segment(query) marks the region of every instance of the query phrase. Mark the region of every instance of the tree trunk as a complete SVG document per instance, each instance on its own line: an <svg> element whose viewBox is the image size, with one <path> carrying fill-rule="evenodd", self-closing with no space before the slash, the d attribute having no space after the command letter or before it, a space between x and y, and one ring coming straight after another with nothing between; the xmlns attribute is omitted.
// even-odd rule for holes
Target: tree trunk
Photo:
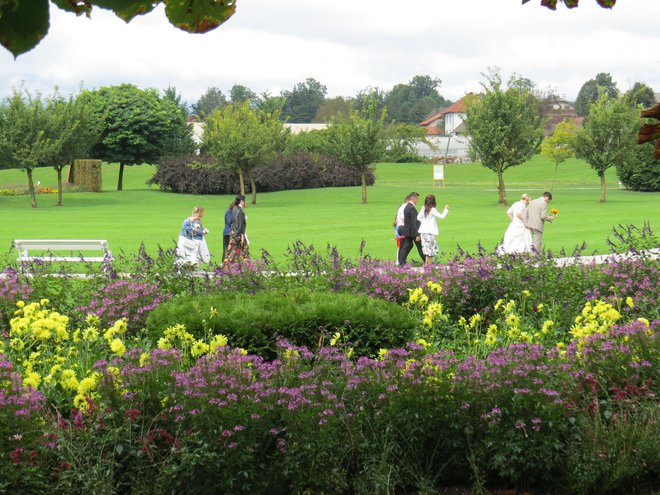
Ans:
<svg viewBox="0 0 660 495"><path fill-rule="evenodd" d="M243 173L243 170L239 168L238 171L239 175L240 193L241 195L245 196L245 181Z"/></svg>
<svg viewBox="0 0 660 495"><path fill-rule="evenodd" d="M37 208L37 205L34 185L32 173L32 169L28 168L26 169L28 180L28 189L31 200L31 205L33 208Z"/></svg>
<svg viewBox="0 0 660 495"><path fill-rule="evenodd" d="M117 189L118 191L122 191L123 189L123 182L124 164L122 163L120 163L119 173L118 178L118 182Z"/></svg>
<svg viewBox="0 0 660 495"><path fill-rule="evenodd" d="M601 185L601 195L600 202L602 203L606 202L606 188L605 173L603 173L605 172L599 173Z"/></svg>
<svg viewBox="0 0 660 495"><path fill-rule="evenodd" d="M56 167L57 174L58 194L58 201L56 206L62 206L62 168L64 167Z"/></svg>
<svg viewBox="0 0 660 495"><path fill-rule="evenodd" d="M366 172L363 171L361 174L361 180L362 200L362 204L366 204L367 203L367 199L366 178Z"/></svg>
<svg viewBox="0 0 660 495"><path fill-rule="evenodd" d="M257 196L256 188L256 184L254 176L252 170L249 170L248 173L249 180L251 185L251 193L252 195L251 204L256 204L256 194Z"/></svg>
<svg viewBox="0 0 660 495"><path fill-rule="evenodd" d="M506 205L507 203L505 186L503 178L503 171L500 169L497 170L498 180L498 186L499 204L503 204Z"/></svg>

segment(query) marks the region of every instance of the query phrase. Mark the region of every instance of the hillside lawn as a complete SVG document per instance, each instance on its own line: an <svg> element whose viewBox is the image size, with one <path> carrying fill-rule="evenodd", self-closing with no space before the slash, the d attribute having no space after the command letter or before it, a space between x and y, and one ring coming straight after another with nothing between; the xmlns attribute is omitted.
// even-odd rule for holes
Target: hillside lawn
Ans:
<svg viewBox="0 0 660 495"><path fill-rule="evenodd" d="M335 245L343 256L358 256L360 242L365 240L365 252L376 258L394 260L395 252L392 223L396 210L408 192L419 191L421 208L425 194L436 193L439 208L449 203L450 213L439 225L440 261L456 254L459 246L470 253L476 251L479 242L486 250L493 250L501 240L509 222L505 207L497 205L497 175L478 164L448 164L445 169L446 187L432 189L432 164L393 164L385 163L376 165L376 184L368 188L368 205L361 204L360 187L355 187L258 193L256 205L246 205L247 223L253 257L259 257L263 248L279 261L284 261L287 247L298 240L323 252L328 244ZM57 194L37 195L38 209L31 208L29 196L0 197L0 256L10 261L16 258L11 244L14 238L60 238L107 239L114 253L135 254L142 241L149 253L156 253L158 246L173 247L182 222L197 204L205 207L204 225L210 229L208 244L216 262L221 254L223 213L233 196L197 196L161 192L156 186L149 187L144 183L153 175L154 167L149 165L125 167L124 191L116 191L118 165L105 164L103 168L103 193L68 192L64 194L62 207L56 207ZM647 221L656 229L660 211L660 193L640 193L621 189L614 169L607 171L607 202L600 203L599 178L589 165L579 160L570 160L560 165L555 177L555 164L540 155L530 161L506 171L504 176L509 204L517 200L524 191L535 197L550 189L555 197L550 206L560 210L559 218L545 229L544 247L557 253L563 248L570 254L577 245L587 242L587 254L611 252L605 240L619 224L641 226ZM28 183L24 170L0 170L0 190ZM46 186L57 186L53 168L41 168L34 171L35 180ZM418 260L414 250L410 259Z"/></svg>

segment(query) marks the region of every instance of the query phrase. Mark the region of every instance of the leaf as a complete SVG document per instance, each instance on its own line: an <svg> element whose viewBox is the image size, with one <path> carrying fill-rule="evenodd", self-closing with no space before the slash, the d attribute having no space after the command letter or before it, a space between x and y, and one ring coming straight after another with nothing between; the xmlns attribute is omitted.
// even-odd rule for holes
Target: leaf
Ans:
<svg viewBox="0 0 660 495"><path fill-rule="evenodd" d="M32 49L45 37L49 28L49 7L48 0L34 0L30 2L15 0L0 0L0 44L10 51L15 57Z"/></svg>
<svg viewBox="0 0 660 495"><path fill-rule="evenodd" d="M231 17L235 12L236 7L235 0L169 0L166 4L166 14L171 24L185 31L192 33L204 33L214 29Z"/></svg>
<svg viewBox="0 0 660 495"><path fill-rule="evenodd" d="M128 22L138 15L145 14L153 10L156 5L161 2L149 0L93 0L91 3L101 8L112 10L119 17L125 21Z"/></svg>

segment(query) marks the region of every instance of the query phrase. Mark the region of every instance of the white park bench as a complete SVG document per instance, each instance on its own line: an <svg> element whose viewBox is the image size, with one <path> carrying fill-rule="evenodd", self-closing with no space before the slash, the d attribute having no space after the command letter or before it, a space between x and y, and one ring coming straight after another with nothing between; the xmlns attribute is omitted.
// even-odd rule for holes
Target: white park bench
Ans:
<svg viewBox="0 0 660 495"><path fill-rule="evenodd" d="M49 262L101 262L111 259L112 255L109 249L107 240L72 239L17 239L12 241L18 252L18 265L22 268L31 262L41 260ZM90 256L82 253L96 251L96 255ZM57 255L56 251L63 254L68 252L68 255ZM29 254L32 252L38 252L38 254Z"/></svg>

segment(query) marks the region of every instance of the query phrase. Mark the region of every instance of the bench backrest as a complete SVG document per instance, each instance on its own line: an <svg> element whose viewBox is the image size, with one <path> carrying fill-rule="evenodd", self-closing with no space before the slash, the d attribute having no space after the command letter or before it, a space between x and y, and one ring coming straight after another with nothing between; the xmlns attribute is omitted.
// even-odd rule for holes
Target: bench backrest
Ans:
<svg viewBox="0 0 660 495"><path fill-rule="evenodd" d="M14 245L20 253L26 253L30 250L56 250L85 251L95 250L106 251L109 249L107 240L88 240L52 239L18 239L14 241Z"/></svg>

